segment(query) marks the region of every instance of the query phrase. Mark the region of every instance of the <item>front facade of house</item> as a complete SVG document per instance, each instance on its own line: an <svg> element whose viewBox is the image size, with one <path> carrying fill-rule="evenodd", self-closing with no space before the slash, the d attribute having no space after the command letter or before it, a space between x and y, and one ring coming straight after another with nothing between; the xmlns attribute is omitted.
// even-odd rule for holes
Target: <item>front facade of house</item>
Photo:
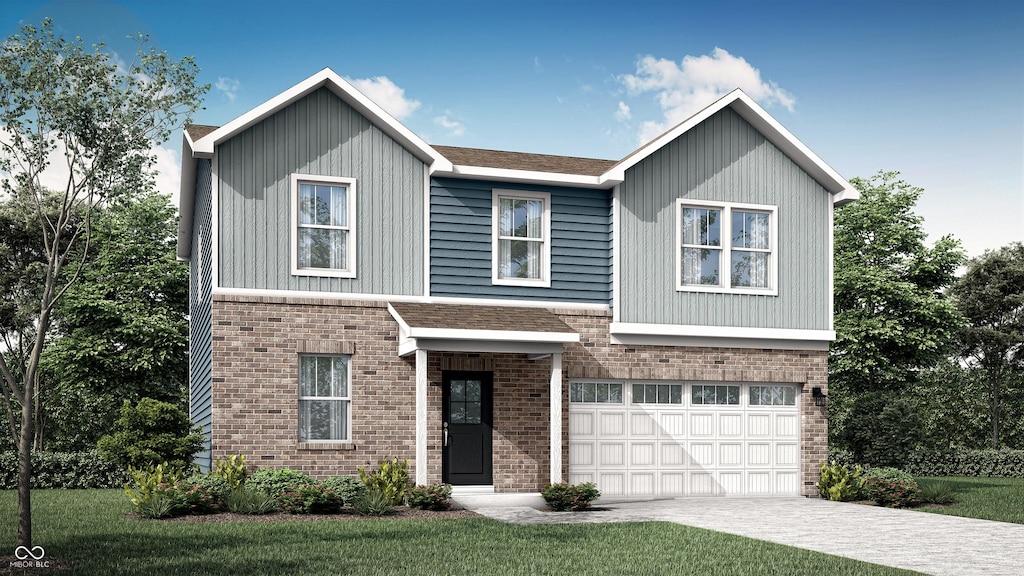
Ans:
<svg viewBox="0 0 1024 576"><path fill-rule="evenodd" d="M596 482L605 497L816 493L812 481L827 450L826 359L832 328L831 248L833 207L856 198L856 191L743 93L735 91L619 162L428 145L328 68L223 127L190 126L184 138L179 256L191 264L191 416L209 438L199 465L238 452L259 467L291 467L317 476L348 475L392 457L407 458L416 483L446 482L501 492L537 492L547 481Z"/></svg>

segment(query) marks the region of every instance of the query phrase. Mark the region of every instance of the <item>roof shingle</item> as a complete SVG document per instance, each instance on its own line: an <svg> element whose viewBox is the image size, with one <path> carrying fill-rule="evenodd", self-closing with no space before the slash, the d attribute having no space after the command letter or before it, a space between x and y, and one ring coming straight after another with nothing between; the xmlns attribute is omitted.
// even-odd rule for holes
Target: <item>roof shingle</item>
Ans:
<svg viewBox="0 0 1024 576"><path fill-rule="evenodd" d="M468 330L514 331L558 333L576 333L573 329L564 323L558 316L543 308L501 306L486 306L454 304L440 304L392 302L391 306L410 328L424 328Z"/></svg>

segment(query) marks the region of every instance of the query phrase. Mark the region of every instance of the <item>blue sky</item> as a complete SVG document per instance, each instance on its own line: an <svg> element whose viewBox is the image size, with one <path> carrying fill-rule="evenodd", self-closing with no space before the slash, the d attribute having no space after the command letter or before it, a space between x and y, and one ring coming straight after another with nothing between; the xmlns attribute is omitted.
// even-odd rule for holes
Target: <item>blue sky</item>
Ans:
<svg viewBox="0 0 1024 576"><path fill-rule="evenodd" d="M5 35L50 15L66 35L108 41L115 50L130 51L122 36L138 30L150 34L155 45L176 57L192 55L203 70L200 80L213 86L195 122L221 125L327 66L354 81L414 131L431 143L616 159L636 148L644 137L682 117L718 93L740 85L785 126L846 178L870 176L881 169L902 171L903 179L926 190L917 208L932 239L948 233L960 238L971 257L1024 237L1024 1L992 1L683 2L521 1L430 2L204 1L145 2L4 0L0 6L0 33ZM175 186L176 137L161 155L162 187Z"/></svg>

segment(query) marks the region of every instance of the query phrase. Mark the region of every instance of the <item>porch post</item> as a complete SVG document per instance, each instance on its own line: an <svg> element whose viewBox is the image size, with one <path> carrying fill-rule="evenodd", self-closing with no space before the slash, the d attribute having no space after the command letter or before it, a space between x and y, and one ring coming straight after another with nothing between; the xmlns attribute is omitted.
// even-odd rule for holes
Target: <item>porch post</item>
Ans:
<svg viewBox="0 0 1024 576"><path fill-rule="evenodd" d="M550 404L550 471L551 483L562 483L562 353L553 353L551 357Z"/></svg>
<svg viewBox="0 0 1024 576"><path fill-rule="evenodd" d="M416 371L415 404L416 424L415 433L416 451L415 482L419 485L428 485L427 466L427 436L428 432L427 419L427 391L428 387L427 374L427 350L417 349L416 353Z"/></svg>

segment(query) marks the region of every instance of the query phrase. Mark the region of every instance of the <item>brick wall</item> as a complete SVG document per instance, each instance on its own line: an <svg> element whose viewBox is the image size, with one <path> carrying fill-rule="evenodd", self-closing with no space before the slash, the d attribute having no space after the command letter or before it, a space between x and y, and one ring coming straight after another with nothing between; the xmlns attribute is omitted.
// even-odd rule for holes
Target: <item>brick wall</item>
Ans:
<svg viewBox="0 0 1024 576"><path fill-rule="evenodd" d="M398 327L382 302L371 302L217 295L213 304L213 459L239 452L258 467L294 467L318 477L355 474L359 466L375 466L379 461L396 456L409 459L411 476L415 474L415 359L397 356ZM556 310L560 317L581 334L581 343L566 346L563 359L563 476L568 475L568 379L576 378L652 379L794 383L801 386L802 473L804 494L813 495L818 466L827 453L827 409L814 406L810 389L817 385L827 391L827 352L758 349L612 345L609 340L610 313ZM428 353L428 481L441 481L441 379L443 370L494 371L494 420L493 453L495 490L502 492L537 491L548 480L550 359L528 360L524 355L449 353ZM352 436L350 442L326 444L298 443L298 355L302 353L352 354Z"/></svg>

